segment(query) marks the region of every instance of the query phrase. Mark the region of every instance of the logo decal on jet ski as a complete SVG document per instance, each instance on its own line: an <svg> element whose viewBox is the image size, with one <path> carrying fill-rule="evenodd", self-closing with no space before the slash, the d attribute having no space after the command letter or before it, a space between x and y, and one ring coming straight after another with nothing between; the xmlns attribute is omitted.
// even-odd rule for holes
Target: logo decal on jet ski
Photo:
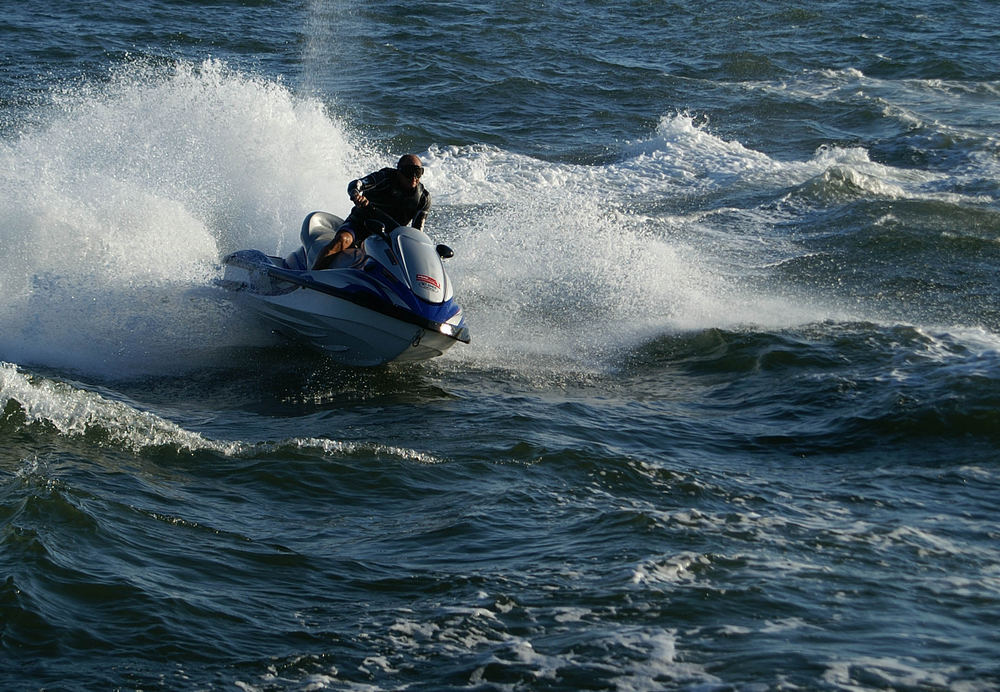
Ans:
<svg viewBox="0 0 1000 692"><path fill-rule="evenodd" d="M440 284L437 280L432 277L422 274L416 274L416 280L420 282L428 285L432 287L437 290L441 290Z"/></svg>

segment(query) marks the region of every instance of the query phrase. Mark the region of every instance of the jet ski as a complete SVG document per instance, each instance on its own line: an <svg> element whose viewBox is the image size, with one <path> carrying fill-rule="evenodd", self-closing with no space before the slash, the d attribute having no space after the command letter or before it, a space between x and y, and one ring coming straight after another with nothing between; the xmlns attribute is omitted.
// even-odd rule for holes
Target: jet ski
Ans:
<svg viewBox="0 0 1000 692"><path fill-rule="evenodd" d="M283 259L255 250L236 251L223 259L225 270L219 284L256 313L277 332L317 348L345 364L357 366L376 366L392 361L418 361L440 356L458 342L469 343L470 335L460 306L454 299L452 284L442 261L454 255L446 245L435 245L424 231L397 224L384 214L385 221L369 219L367 229L372 233L357 247L338 253L327 268L312 270L324 249L331 243L343 219L327 212L315 211L307 215L300 230L301 247Z"/></svg>

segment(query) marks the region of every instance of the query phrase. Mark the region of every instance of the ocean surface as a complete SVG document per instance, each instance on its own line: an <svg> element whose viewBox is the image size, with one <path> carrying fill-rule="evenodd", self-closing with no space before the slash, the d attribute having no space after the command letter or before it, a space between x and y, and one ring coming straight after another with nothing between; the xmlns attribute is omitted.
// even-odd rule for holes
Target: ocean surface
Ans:
<svg viewBox="0 0 1000 692"><path fill-rule="evenodd" d="M107 0L72 3L0 0L0 688L7 690L957 690L1000 690L1000 6L992 0L655 2L430 0L426 2ZM304 215L316 209L347 213L346 183L412 151L422 157L434 203L426 230L457 252L448 264L473 340L430 362L355 370L278 338L217 289L223 255L239 249L291 253Z"/></svg>

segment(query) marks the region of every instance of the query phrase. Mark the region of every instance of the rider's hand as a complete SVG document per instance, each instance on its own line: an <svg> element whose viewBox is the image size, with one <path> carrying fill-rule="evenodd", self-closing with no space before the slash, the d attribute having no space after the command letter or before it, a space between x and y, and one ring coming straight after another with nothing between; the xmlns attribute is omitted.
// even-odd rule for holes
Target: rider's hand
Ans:
<svg viewBox="0 0 1000 692"><path fill-rule="evenodd" d="M354 236L350 232L344 231L339 231L334 240L327 249L326 254L331 255L342 252L349 248L353 244Z"/></svg>
<svg viewBox="0 0 1000 692"><path fill-rule="evenodd" d="M354 202L357 206L364 207L368 206L369 200L361 193L357 193L353 199Z"/></svg>

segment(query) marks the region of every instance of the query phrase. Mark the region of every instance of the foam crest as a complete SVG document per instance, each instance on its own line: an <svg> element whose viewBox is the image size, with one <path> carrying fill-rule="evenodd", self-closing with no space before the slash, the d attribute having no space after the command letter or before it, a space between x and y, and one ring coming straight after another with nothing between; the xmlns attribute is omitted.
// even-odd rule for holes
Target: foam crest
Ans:
<svg viewBox="0 0 1000 692"><path fill-rule="evenodd" d="M701 192L739 181L749 182L765 179L774 184L774 176L786 177L790 169L788 165L774 160L765 154L748 148L736 141L728 141L711 133L704 123L697 123L690 115L678 114L661 118L655 134L652 138L629 145L625 150L626 161L614 167L616 181L639 192L661 193L673 189L676 193L689 194Z"/></svg>
<svg viewBox="0 0 1000 692"><path fill-rule="evenodd" d="M26 420L31 423L44 423L52 426L63 435L78 436L98 428L104 431L110 441L136 451L148 447L169 445L186 450L208 449L213 448L231 453L234 445L211 442L197 433L188 431L151 413L140 411L122 402L108 399L96 393L77 389L65 383L27 375L11 364L0 362L0 409L5 409L12 400L17 402Z"/></svg>
<svg viewBox="0 0 1000 692"><path fill-rule="evenodd" d="M138 453L150 448L167 447L182 452L210 452L228 457L245 458L276 453L288 449L313 451L324 456L337 457L359 454L402 459L422 464L435 464L444 461L434 455L411 449L375 443L356 443L320 438L292 438L274 442L214 440L150 412L139 409L124 401L115 400L96 392L76 388L70 384L25 373L13 364L0 362L0 415L12 401L16 403L26 422L50 425L62 435L72 437L99 432L113 445Z"/></svg>
<svg viewBox="0 0 1000 692"><path fill-rule="evenodd" d="M696 580L698 572L703 571L706 566L710 565L710 560L707 556L690 553L684 553L659 560L653 560L645 561L634 568L631 579L633 584L654 584L658 583L689 584Z"/></svg>
<svg viewBox="0 0 1000 692"><path fill-rule="evenodd" d="M925 199L950 203L976 205L996 201L988 196L961 192L963 181L984 178L996 171L982 160L982 154L970 153L973 166L958 179L951 173L915 168L900 168L872 161L867 150L859 147L822 146L808 159L782 161L713 134L705 122L696 122L691 116L679 114L661 118L654 137L626 146L624 161L610 167L606 182L640 195L693 195L749 187L777 192L788 186L805 186L811 193L824 199L868 197L888 199ZM995 150L995 142L990 142L987 149Z"/></svg>

